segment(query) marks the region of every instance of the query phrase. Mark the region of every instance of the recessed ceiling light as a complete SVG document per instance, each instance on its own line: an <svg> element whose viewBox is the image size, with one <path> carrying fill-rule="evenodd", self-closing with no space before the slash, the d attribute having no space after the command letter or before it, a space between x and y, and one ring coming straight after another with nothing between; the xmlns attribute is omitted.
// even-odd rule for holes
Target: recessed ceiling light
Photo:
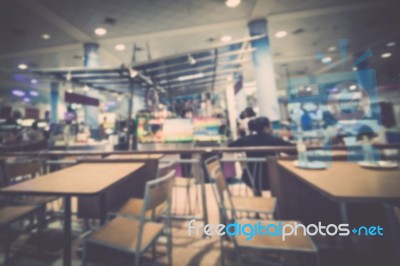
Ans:
<svg viewBox="0 0 400 266"><path fill-rule="evenodd" d="M42 34L41 37L46 40L50 39L52 37L48 34Z"/></svg>
<svg viewBox="0 0 400 266"><path fill-rule="evenodd" d="M188 61L190 65L193 65L197 63L196 59L191 55L188 55Z"/></svg>
<svg viewBox="0 0 400 266"><path fill-rule="evenodd" d="M39 82L35 79L32 79L31 82L31 84L37 84Z"/></svg>
<svg viewBox="0 0 400 266"><path fill-rule="evenodd" d="M38 95L40 94L36 91L30 91L29 94L34 97L40 96Z"/></svg>
<svg viewBox="0 0 400 266"><path fill-rule="evenodd" d="M351 69L354 71L357 71L358 69L359 68L355 66Z"/></svg>
<svg viewBox="0 0 400 266"><path fill-rule="evenodd" d="M331 62L332 60L332 58L330 57L325 57L321 59L321 62L326 64Z"/></svg>
<svg viewBox="0 0 400 266"><path fill-rule="evenodd" d="M396 45L396 42L389 42L385 45L388 47L392 47Z"/></svg>
<svg viewBox="0 0 400 266"><path fill-rule="evenodd" d="M22 100L27 103L31 101L31 99L27 97L26 97Z"/></svg>
<svg viewBox="0 0 400 266"><path fill-rule="evenodd" d="M100 36L104 36L107 32L107 30L103 28L99 27L101 28L94 29L96 30L94 31L96 35Z"/></svg>
<svg viewBox="0 0 400 266"><path fill-rule="evenodd" d="M132 78L134 78L139 74L137 70L133 69L129 69L131 79Z"/></svg>
<svg viewBox="0 0 400 266"><path fill-rule="evenodd" d="M327 50L331 52L335 51L338 49L334 46L332 46L327 49Z"/></svg>
<svg viewBox="0 0 400 266"><path fill-rule="evenodd" d="M356 90L357 89L357 85L354 85L354 84L348 87L350 88L348 89L352 90Z"/></svg>
<svg viewBox="0 0 400 266"><path fill-rule="evenodd" d="M19 64L18 67L20 70L25 70L29 67L25 64Z"/></svg>
<svg viewBox="0 0 400 266"><path fill-rule="evenodd" d="M283 38L283 37L287 36L287 32L285 31L279 31L275 33L275 37L279 38Z"/></svg>
<svg viewBox="0 0 400 266"><path fill-rule="evenodd" d="M233 38L229 35L224 35L226 36L222 36L221 39L222 42L230 42L232 39Z"/></svg>
<svg viewBox="0 0 400 266"><path fill-rule="evenodd" d="M392 54L390 53L382 53L381 56L383 58L388 58L392 56Z"/></svg>
<svg viewBox="0 0 400 266"><path fill-rule="evenodd" d="M227 7L233 8L238 6L241 2L241 0L226 0L225 3Z"/></svg>
<svg viewBox="0 0 400 266"><path fill-rule="evenodd" d="M125 50L126 46L123 44L119 44L115 45L115 50L120 51L121 51Z"/></svg>
<svg viewBox="0 0 400 266"><path fill-rule="evenodd" d="M12 91L12 94L16 96L21 97L25 96L25 92L24 92L20 90L16 90L16 89Z"/></svg>

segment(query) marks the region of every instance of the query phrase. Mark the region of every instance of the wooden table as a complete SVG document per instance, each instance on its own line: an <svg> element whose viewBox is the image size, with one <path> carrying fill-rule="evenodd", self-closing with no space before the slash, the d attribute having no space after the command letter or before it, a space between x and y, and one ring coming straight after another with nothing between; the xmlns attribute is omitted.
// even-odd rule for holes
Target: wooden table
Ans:
<svg viewBox="0 0 400 266"><path fill-rule="evenodd" d="M71 197L76 196L100 196L100 205L102 209L101 214L101 223L105 222L106 215L105 206L105 190L118 183L123 182L125 178L131 175L145 165L142 163L122 163L117 165L113 164L81 164L21 183L1 189L0 194L19 195L38 195L59 196L64 198L64 246L63 265L67 266L71 265Z"/></svg>
<svg viewBox="0 0 400 266"><path fill-rule="evenodd" d="M280 182L288 182L288 177L292 176L300 182L307 185L321 194L333 201L339 203L341 219L343 223L349 223L347 208L347 203L357 202L360 203L376 202L383 205L386 213L390 234L393 244L398 251L397 255L400 262L400 244L397 238L397 228L394 213L393 203L400 203L400 169L388 170L376 170L366 169L353 162L341 161L334 161L326 170L310 170L300 169L294 166L292 161L278 160L279 178L283 178ZM308 197L307 192L301 192L296 196L298 197L288 204L295 205L295 201L301 201L301 197ZM305 211L308 206L298 206L302 204L298 202L297 206L288 207L293 209L298 209L297 213ZM287 197L289 192L295 194L300 192L291 190L286 192ZM327 212L335 211L327 209ZM285 195L282 200L285 201ZM315 201L314 205L319 203ZM278 198L278 202L282 199Z"/></svg>

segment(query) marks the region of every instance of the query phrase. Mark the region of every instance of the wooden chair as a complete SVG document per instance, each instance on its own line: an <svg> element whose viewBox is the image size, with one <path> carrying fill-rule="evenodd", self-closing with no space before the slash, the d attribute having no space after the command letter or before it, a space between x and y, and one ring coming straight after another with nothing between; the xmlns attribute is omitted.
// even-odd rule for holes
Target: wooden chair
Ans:
<svg viewBox="0 0 400 266"><path fill-rule="evenodd" d="M98 246L112 249L135 255L134 265L139 266L141 255L152 246L153 248L158 238L163 235L167 236L168 263L172 266L172 243L170 217L171 209L171 199L173 183L173 178L176 172L172 171L163 177L150 181L146 183L144 202L141 212L140 219L129 218L118 216L103 227L93 233L85 242L83 265L86 265L88 253L88 245ZM160 217L157 217L156 210L159 206L165 206L165 219L164 223L156 222ZM151 214L150 220L147 214L150 210ZM153 259L155 253L153 251Z"/></svg>
<svg viewBox="0 0 400 266"><path fill-rule="evenodd" d="M224 203L227 209L230 210L236 209L236 212L241 212L261 214L264 213L268 217L272 218L274 213L277 200L273 197L269 198L259 197L240 197L232 196L227 184L225 178L221 169L221 165L219 157L215 156L206 160L205 163L206 168L209 177L215 181L218 185L218 195Z"/></svg>
<svg viewBox="0 0 400 266"><path fill-rule="evenodd" d="M117 216L136 217L140 217L144 202L144 199L138 198L130 198L122 207L115 212L113 212L109 213L109 216L114 217L112 216ZM162 177L172 172L175 165L172 161L167 163L159 164L157 177ZM156 209L156 216L160 215L164 209L163 205ZM146 215L148 217L152 216L151 215L151 211L148 211Z"/></svg>
<svg viewBox="0 0 400 266"><path fill-rule="evenodd" d="M281 254L285 252L306 253L310 253L315 254L317 265L320 265L319 253L317 248L313 242L309 237L299 233L299 234L290 236L283 240L280 236L275 236L256 234L250 239L244 234L236 234L232 236L232 241L234 246L236 259L236 265L242 265L243 260L250 250L255 251L261 251L264 255L266 251L278 255L277 259L266 260L265 258L258 261L269 263L268 265L283 265ZM242 224L248 224L253 225L260 224L265 227L272 225L278 227L279 223L283 226L290 224L294 225L296 221L263 220L253 219L238 219L236 205L232 198L228 196L228 201L224 199L224 193L227 189L225 180L219 169L218 160L215 160L207 163L208 170L213 167L214 171L212 177L214 177L214 192L220 211L221 219L225 224L236 221ZM228 238L220 237L221 249L221 265L224 265L224 240ZM250 257L254 260L254 254ZM231 203L228 206L227 202Z"/></svg>
<svg viewBox="0 0 400 266"><path fill-rule="evenodd" d="M39 209L35 206L7 206L5 207L0 207L0 228L4 233L4 265L8 265L10 254L11 243L12 243L11 235L12 227L11 229L12 224L21 220L27 218L33 214Z"/></svg>

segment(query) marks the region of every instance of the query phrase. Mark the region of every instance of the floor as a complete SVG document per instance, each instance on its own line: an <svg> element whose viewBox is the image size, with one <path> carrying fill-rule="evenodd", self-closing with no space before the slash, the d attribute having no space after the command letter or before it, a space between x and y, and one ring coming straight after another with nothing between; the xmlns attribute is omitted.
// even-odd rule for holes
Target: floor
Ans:
<svg viewBox="0 0 400 266"><path fill-rule="evenodd" d="M50 265L55 266L62 265L61 255L62 253L62 225L60 220L56 220L50 223L46 232L39 235L21 235L14 243L12 247L13 254L10 265L21 266L19 265L39 266ZM220 243L219 238L215 237L204 239L200 237L192 236L188 236L188 219L173 221L173 265L186 265L190 266L199 265L209 266L220 265ZM344 249L321 248L322 266L345 265L359 266L376 265L383 260L375 260L373 256L362 259L364 255L358 257L357 252ZM97 251L96 256L107 254L105 258L100 260L103 263L93 263L88 265L129 265L132 261L132 257L119 253L107 253L107 251ZM75 217L73 220L73 228L75 235L73 254L73 265L81 265L81 261L79 257L79 247L83 240L78 237L84 230L84 222ZM206 185L207 204L209 219L209 223L219 223L218 212L211 185ZM167 265L165 239L161 239L157 247L157 252L158 256L156 264L150 260L151 255L147 254L143 261L143 265ZM310 266L315 265L314 259L309 257L301 257L292 254L284 255L284 260L288 265L299 266ZM177 214L181 214L187 201L185 197L185 191L181 189L177 189L173 194L175 199L173 212ZM231 244L226 243L225 265L234 265L235 259L235 252ZM253 257L261 257L263 261L276 258L276 254L258 254ZM234 193L249 193L244 186L235 184ZM256 262L248 262L244 265L269 265ZM0 266L3 259L3 254L1 251L0 256ZM201 212L198 207L196 216L200 216ZM379 263L383 266L388 266L392 264ZM194 195L191 202L195 201Z"/></svg>

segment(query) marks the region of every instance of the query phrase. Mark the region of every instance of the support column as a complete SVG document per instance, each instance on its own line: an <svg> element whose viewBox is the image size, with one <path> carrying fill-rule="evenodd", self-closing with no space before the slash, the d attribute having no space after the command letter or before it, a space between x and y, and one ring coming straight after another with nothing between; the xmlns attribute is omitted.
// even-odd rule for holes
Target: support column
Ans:
<svg viewBox="0 0 400 266"><path fill-rule="evenodd" d="M90 127L91 131L92 138L99 139L99 124L98 120L99 114L99 107L93 106L84 106L84 114L85 124ZM99 68L99 56L98 52L99 46L97 43L84 43L84 67L89 68ZM84 94L88 96L95 98L99 98L99 91L92 89Z"/></svg>
<svg viewBox="0 0 400 266"><path fill-rule="evenodd" d="M279 123L280 117L277 88L276 84L274 68L271 54L269 38L267 36L263 38L251 41L252 47L256 49L253 53L253 62L256 80L258 104L259 110L259 115L268 117L271 122ZM264 18L259 20L255 20L249 23L248 27L249 27L250 36L268 35L267 28L267 22Z"/></svg>
<svg viewBox="0 0 400 266"><path fill-rule="evenodd" d="M59 93L59 83L55 82L52 82L50 85L51 90L50 95L50 124L57 124L58 122L58 111Z"/></svg>

